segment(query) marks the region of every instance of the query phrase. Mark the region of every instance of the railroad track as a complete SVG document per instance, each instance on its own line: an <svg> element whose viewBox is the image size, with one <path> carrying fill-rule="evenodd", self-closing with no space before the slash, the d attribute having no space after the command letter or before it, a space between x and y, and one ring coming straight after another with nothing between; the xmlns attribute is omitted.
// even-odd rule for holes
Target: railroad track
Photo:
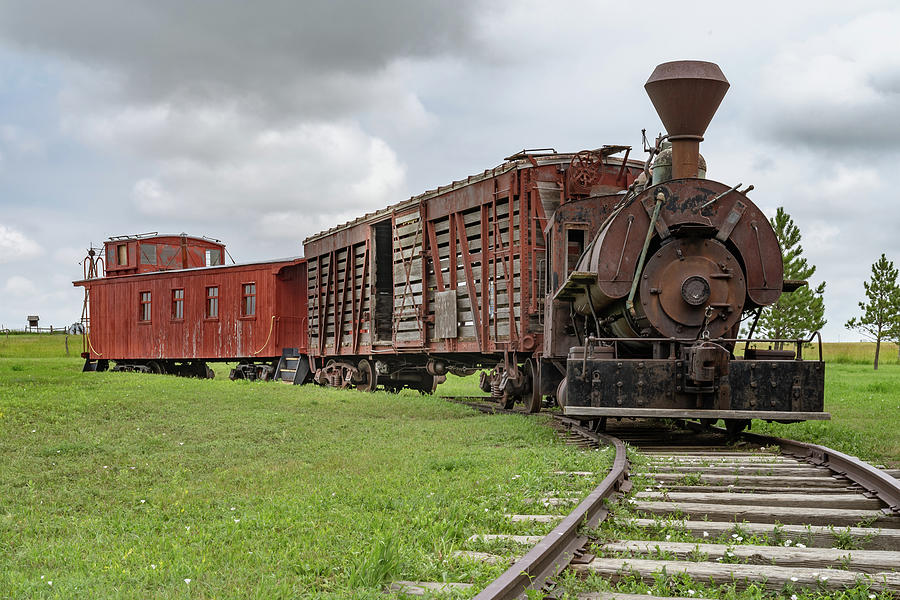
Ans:
<svg viewBox="0 0 900 600"><path fill-rule="evenodd" d="M691 597L715 597L715 585L755 588L790 595L807 590L822 592L867 588L873 594L900 595L900 481L856 459L819 446L749 434L730 441L725 431L683 421L667 431L654 424L631 421L610 424L606 432L598 433L558 414L552 422L566 442L583 447L612 446L617 453L608 476L542 539L495 536L534 545L505 572L477 595L477 600L494 600L524 597L526 590L541 590L553 598L567 593L582 600ZM451 398L487 412L508 412L479 398ZM626 457L626 444L639 450L637 464L631 467ZM552 519L550 515L515 515L516 519ZM472 558L490 561L501 557L474 554Z"/></svg>

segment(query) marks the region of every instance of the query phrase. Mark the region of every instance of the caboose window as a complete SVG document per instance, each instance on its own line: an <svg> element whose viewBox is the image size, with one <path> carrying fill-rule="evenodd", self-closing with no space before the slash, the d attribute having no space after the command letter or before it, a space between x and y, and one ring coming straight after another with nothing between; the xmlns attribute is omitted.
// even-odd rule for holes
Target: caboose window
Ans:
<svg viewBox="0 0 900 600"><path fill-rule="evenodd" d="M245 283L243 286L243 291L241 309L241 316L254 316L256 307L256 288L255 283Z"/></svg>
<svg viewBox="0 0 900 600"><path fill-rule="evenodd" d="M205 266L214 266L222 264L221 261L221 254L219 250L215 249L206 249L205 252Z"/></svg>
<svg viewBox="0 0 900 600"><path fill-rule="evenodd" d="M139 321L149 322L151 319L151 292L146 291L144 292L140 292L139 317Z"/></svg>
<svg viewBox="0 0 900 600"><path fill-rule="evenodd" d="M219 291L218 287L206 287L206 318L214 319L218 318L218 299Z"/></svg>
<svg viewBox="0 0 900 600"><path fill-rule="evenodd" d="M184 318L184 289L172 289L172 319L180 320Z"/></svg>
<svg viewBox="0 0 900 600"><path fill-rule="evenodd" d="M117 264L121 266L128 264L128 259L127 244L121 244L117 246Z"/></svg>

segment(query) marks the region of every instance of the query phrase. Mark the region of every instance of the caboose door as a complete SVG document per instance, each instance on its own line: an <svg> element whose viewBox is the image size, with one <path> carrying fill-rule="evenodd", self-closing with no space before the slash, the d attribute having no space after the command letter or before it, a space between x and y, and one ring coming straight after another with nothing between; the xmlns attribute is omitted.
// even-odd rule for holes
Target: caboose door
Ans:
<svg viewBox="0 0 900 600"><path fill-rule="evenodd" d="M393 213L393 276L394 284L393 307L393 320L392 324L394 345L397 348L420 348L425 346L424 294L423 275L425 266L424 241L424 226L419 205L411 210Z"/></svg>

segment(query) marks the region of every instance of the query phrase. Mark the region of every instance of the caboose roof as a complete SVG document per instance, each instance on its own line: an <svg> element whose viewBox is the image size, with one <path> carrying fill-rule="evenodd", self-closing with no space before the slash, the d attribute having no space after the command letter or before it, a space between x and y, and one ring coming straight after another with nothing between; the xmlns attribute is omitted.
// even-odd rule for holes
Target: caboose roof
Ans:
<svg viewBox="0 0 900 600"><path fill-rule="evenodd" d="M200 267L195 267L184 269L172 269L131 274L112 277L100 277L89 279L77 280L72 283L77 286L88 283L107 282L114 283L137 278L170 277L177 274L209 273L217 270L259 266L271 264L279 264L283 263L283 266L293 266L301 263L305 261L305 257L290 257L286 258L274 259L261 261L238 263L227 265L219 265Z"/></svg>

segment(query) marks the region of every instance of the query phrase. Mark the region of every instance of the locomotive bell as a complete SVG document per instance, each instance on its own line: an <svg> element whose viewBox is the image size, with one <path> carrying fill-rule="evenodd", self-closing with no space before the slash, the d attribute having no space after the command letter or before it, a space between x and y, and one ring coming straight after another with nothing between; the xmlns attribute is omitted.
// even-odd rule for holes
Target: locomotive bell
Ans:
<svg viewBox="0 0 900 600"><path fill-rule="evenodd" d="M666 130L672 145L672 178L698 177L699 144L707 127L730 86L717 64L701 61L674 61L658 65L644 86Z"/></svg>

